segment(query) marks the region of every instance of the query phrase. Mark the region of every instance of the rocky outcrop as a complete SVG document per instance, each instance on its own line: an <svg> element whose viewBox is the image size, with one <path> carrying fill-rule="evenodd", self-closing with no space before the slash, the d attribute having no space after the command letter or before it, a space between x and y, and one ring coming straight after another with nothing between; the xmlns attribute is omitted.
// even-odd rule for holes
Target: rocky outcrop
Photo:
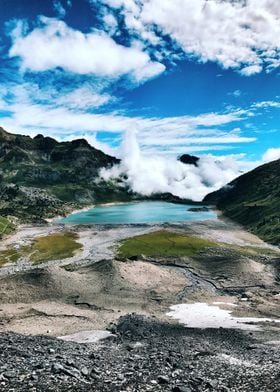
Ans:
<svg viewBox="0 0 280 392"><path fill-rule="evenodd" d="M180 162L185 163L183 164L188 164L192 165L197 166L198 163L200 158L192 155L186 154L181 155L179 158L178 158Z"/></svg>

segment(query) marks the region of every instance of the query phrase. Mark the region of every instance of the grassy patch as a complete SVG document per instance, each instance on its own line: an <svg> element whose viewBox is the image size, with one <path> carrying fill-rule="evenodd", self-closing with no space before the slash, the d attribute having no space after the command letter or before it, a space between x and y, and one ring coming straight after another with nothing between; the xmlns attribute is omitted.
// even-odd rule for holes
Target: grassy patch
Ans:
<svg viewBox="0 0 280 392"><path fill-rule="evenodd" d="M55 233L44 237L40 237L36 238L31 246L29 259L31 262L38 263L46 261L64 259L70 257L72 257L77 250L82 248L82 245L76 241L79 236L75 233Z"/></svg>
<svg viewBox="0 0 280 392"><path fill-rule="evenodd" d="M142 255L149 256L169 256L174 257L179 256L194 256L200 252L208 249L206 248L217 248L218 244L214 242L189 235L184 235L163 230L131 238L122 242L118 252L118 257L125 258Z"/></svg>
<svg viewBox="0 0 280 392"><path fill-rule="evenodd" d="M54 260L59 260L71 257L75 254L76 251L82 248L81 244L77 242L78 236L76 233L71 233L55 233L42 237L35 238L34 242L30 245L21 247L17 249L13 248L5 249L7 250L0 251L0 266L11 263L15 263L22 257L26 257L30 262L38 264L44 262Z"/></svg>
<svg viewBox="0 0 280 392"><path fill-rule="evenodd" d="M5 235L10 234L15 228L15 227L7 218L1 217L0 218L0 238L4 236Z"/></svg>
<svg viewBox="0 0 280 392"><path fill-rule="evenodd" d="M250 256L259 256L276 257L280 257L280 252L276 249L254 246L243 246L231 245L227 245L227 248L241 255L249 257Z"/></svg>
<svg viewBox="0 0 280 392"><path fill-rule="evenodd" d="M17 262L21 255L17 250L13 249L6 249L8 250L0 251L0 267L4 265L9 263L13 263Z"/></svg>
<svg viewBox="0 0 280 392"><path fill-rule="evenodd" d="M260 256L275 257L279 257L280 253L276 250L264 247L250 246L240 246L223 243L219 243L190 235L185 235L163 230L138 236L122 241L118 250L118 258L123 259L139 256L141 255L155 257L180 257L184 256L193 257L200 255L207 256L209 253L209 262L214 255L229 258L251 257L256 259Z"/></svg>

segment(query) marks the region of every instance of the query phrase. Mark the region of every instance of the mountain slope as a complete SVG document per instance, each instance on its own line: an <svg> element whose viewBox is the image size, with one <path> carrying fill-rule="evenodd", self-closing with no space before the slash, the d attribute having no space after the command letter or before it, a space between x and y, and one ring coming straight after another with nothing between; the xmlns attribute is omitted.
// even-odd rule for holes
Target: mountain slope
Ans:
<svg viewBox="0 0 280 392"><path fill-rule="evenodd" d="M119 182L104 182L98 176L99 170L104 167L108 168L121 161L90 146L86 140L80 139L69 142L59 142L49 137L38 135L33 138L26 136L10 134L0 127L0 216L14 215L25 221L33 221L65 212L74 208L102 201L127 200L130 196L127 190Z"/></svg>
<svg viewBox="0 0 280 392"><path fill-rule="evenodd" d="M204 202L211 204L215 204L219 209L223 211L225 215L237 221L262 238L267 241L276 244L280 244L280 159L261 166L239 177L226 186L219 190L208 195L204 198Z"/></svg>

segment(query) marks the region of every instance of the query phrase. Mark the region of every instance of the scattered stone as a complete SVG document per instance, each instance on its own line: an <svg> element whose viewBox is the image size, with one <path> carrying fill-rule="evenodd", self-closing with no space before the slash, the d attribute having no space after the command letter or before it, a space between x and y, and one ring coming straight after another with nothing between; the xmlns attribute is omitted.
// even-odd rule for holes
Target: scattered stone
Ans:
<svg viewBox="0 0 280 392"><path fill-rule="evenodd" d="M188 387L182 386L175 386L172 390L172 392L192 392L192 389Z"/></svg>
<svg viewBox="0 0 280 392"><path fill-rule="evenodd" d="M88 375L89 377L90 372L88 368L85 366L84 365L81 369L81 374L87 377Z"/></svg>
<svg viewBox="0 0 280 392"><path fill-rule="evenodd" d="M114 392L151 392L222 392L237 391L248 392L257 391L276 392L275 388L278 384L280 352L277 345L264 345L259 342L257 333L250 335L242 331L223 329L188 329L181 325L164 323L152 318L136 315L130 315L121 318L113 327L117 336L114 341L104 341L100 344L81 344L74 342L67 342L46 336L24 336L12 333L0 333L0 390L14 392L73 391L86 392L91 391ZM276 340L276 333L270 332L270 340ZM22 356L22 352L29 352L29 358ZM138 349L127 350L128 345ZM56 354L50 356L50 352L60 354ZM248 349L251 345L255 349Z"/></svg>
<svg viewBox="0 0 280 392"><path fill-rule="evenodd" d="M158 383L161 385L170 383L169 382L169 378L167 376L161 375L159 376L158 377Z"/></svg>

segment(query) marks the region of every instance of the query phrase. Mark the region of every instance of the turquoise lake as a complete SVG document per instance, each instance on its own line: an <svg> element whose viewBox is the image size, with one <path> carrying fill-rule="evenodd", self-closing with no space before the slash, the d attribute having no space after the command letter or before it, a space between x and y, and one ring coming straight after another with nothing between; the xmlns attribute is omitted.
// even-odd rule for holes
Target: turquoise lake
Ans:
<svg viewBox="0 0 280 392"><path fill-rule="evenodd" d="M177 222L196 220L216 219L216 213L213 211L188 211L189 208L194 207L193 205L177 204L166 202L155 202L145 201L143 202L135 202L111 205L104 205L95 207L89 210L71 214L64 218L58 220L57 223L86 224L125 224L148 223Z"/></svg>

